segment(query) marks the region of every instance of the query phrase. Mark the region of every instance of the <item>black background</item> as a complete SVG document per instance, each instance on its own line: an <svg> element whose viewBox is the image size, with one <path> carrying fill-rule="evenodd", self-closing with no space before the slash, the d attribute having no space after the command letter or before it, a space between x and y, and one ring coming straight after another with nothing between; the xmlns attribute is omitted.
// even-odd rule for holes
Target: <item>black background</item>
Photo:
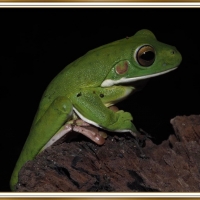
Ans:
<svg viewBox="0 0 200 200"><path fill-rule="evenodd" d="M200 99L199 95L200 87L200 44L199 27L200 9L179 8L177 9L149 8L145 9L139 8L127 8L99 9L95 8L89 9L82 8L70 9L41 9L0 9L0 93L0 112L1 116L0 137L1 135L0 144L1 165L0 174L0 191L9 191L9 180L16 161L27 136L40 99L44 90L53 77L65 66L88 51L102 45L125 37L134 35L138 30L145 28L150 30L154 33L158 40L168 44L176 46L181 53L183 58L182 62L178 69L162 76L153 78L142 91L135 94L118 104L119 108L131 112L134 118L134 124L138 127L142 128L154 137L154 142L159 143L168 138L169 134L174 134L169 120L178 115L183 115L200 114L200 109L199 105Z"/></svg>

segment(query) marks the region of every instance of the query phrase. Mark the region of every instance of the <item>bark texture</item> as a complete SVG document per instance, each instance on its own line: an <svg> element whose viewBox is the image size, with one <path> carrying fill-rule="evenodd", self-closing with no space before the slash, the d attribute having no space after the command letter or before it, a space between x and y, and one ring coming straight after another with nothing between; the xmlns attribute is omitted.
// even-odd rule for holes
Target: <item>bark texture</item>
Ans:
<svg viewBox="0 0 200 200"><path fill-rule="evenodd" d="M193 115L189 116L178 116L170 121L175 131L174 135L170 135L168 140L164 141L159 145L154 144L151 140L146 140L146 145L142 149L148 158L140 158L140 153L133 140L133 138L123 134L112 135L108 136L104 145L99 146L88 140L83 136L77 137L80 139L50 147L40 154L32 161L28 161L21 170L19 174L19 181L17 187L17 191L24 192L26 191L33 192L94 192L98 191L109 192L142 192L146 191L169 192L200 192L200 115Z"/></svg>

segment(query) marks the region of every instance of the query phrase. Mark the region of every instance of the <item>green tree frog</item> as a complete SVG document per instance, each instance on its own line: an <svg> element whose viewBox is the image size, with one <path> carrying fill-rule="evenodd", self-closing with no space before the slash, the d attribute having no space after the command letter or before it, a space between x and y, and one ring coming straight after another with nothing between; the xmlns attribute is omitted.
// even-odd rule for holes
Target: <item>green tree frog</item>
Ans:
<svg viewBox="0 0 200 200"><path fill-rule="evenodd" d="M15 190L18 179L18 174L21 168L28 160L32 160L35 156L60 137L55 137L60 134L62 135L74 127L69 123L76 119L80 121L80 125L77 120L75 127L91 125L108 131L117 132L129 132L135 137L137 137L137 131L132 121L132 115L128 112L122 110L114 111L109 107L124 99L129 95L137 90L138 83L147 79L167 73L177 68L182 59L181 55L175 47L159 42L151 31L144 29L139 31L134 35L99 47L88 52L83 56L71 63L60 72L51 82L48 86L43 95L37 112L33 121L29 135L25 143L12 175L10 183L11 190ZM98 144L102 144L104 141L102 136L93 132L89 132L85 134ZM79 132L84 133L84 131L76 130Z"/></svg>

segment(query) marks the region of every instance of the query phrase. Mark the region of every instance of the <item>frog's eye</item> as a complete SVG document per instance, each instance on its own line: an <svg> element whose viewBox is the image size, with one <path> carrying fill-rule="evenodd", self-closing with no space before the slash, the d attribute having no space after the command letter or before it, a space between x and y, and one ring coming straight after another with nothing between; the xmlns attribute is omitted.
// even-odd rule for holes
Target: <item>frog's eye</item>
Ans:
<svg viewBox="0 0 200 200"><path fill-rule="evenodd" d="M147 67L153 64L153 63L155 59L155 52L153 48L154 47L152 47L148 45L145 45L141 47L141 49L140 47L136 53L136 57L137 61L141 66L145 66Z"/></svg>

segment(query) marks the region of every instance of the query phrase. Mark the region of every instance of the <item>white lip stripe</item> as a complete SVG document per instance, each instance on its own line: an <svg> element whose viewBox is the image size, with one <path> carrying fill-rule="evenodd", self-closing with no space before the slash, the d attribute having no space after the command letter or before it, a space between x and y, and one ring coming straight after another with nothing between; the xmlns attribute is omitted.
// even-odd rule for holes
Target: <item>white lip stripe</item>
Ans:
<svg viewBox="0 0 200 200"><path fill-rule="evenodd" d="M118 80L114 80L108 79L102 82L101 87L108 87L116 84L123 83L135 82L136 81L146 79L157 76L167 73L176 69L178 67L174 67L176 68L171 69L161 72L154 74L147 75L139 77L129 78L122 78Z"/></svg>
<svg viewBox="0 0 200 200"><path fill-rule="evenodd" d="M122 78L119 80L105 80L101 85L102 87L106 87L111 86L115 84L121 83L125 83L132 82L140 80L149 78L164 74L176 69L178 67L171 69L166 71L154 74L144 76L140 77L131 78L125 79L127 78ZM78 111L77 110L77 109L73 107L73 109L80 118L84 121L95 126L109 131L109 130L105 128L100 126L95 122L86 118ZM114 132L132 132L129 130L111 130Z"/></svg>

